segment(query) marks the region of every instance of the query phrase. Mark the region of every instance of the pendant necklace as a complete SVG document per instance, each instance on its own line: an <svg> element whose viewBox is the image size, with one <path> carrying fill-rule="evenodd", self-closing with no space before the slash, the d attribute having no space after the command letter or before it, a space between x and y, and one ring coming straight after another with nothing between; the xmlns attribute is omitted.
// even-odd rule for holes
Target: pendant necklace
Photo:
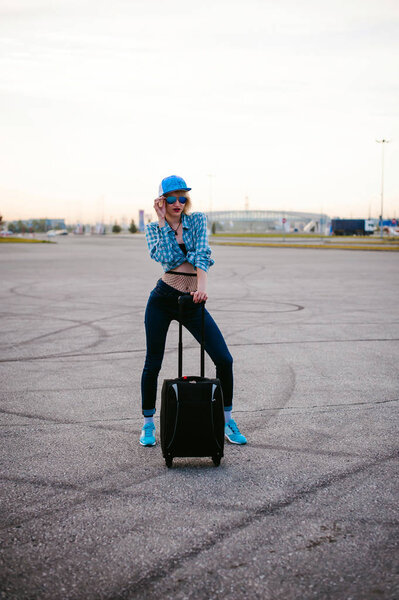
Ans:
<svg viewBox="0 0 399 600"><path fill-rule="evenodd" d="M179 235L178 234L178 230L181 224L181 218L180 221L176 229L174 229L169 223L169 225L174 232L175 236Z"/></svg>

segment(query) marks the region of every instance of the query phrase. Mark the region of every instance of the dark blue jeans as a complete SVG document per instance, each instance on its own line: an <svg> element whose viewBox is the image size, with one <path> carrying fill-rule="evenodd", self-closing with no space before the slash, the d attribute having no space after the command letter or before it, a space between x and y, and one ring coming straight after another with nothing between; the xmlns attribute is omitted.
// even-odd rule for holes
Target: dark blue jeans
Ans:
<svg viewBox="0 0 399 600"><path fill-rule="evenodd" d="M152 416L155 412L158 375L162 365L168 328L173 319L178 321L178 297L183 293L166 284L160 279L150 294L145 313L145 324L147 348L146 358L141 381L142 403L142 410L144 417ZM205 308L205 350L216 366L216 375L220 380L223 392L225 410L231 408L233 392L233 360L221 332L209 313ZM192 307L184 310L183 324L199 343L201 339L201 305L193 303Z"/></svg>

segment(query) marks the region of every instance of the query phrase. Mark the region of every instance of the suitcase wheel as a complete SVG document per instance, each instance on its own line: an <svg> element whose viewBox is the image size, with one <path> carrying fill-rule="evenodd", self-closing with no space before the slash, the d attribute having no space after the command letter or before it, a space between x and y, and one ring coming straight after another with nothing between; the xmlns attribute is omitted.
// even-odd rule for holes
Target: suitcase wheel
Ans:
<svg viewBox="0 0 399 600"><path fill-rule="evenodd" d="M165 463L168 468L171 468L173 465L173 457L169 456L165 457Z"/></svg>
<svg viewBox="0 0 399 600"><path fill-rule="evenodd" d="M212 460L214 464L215 467L218 467L220 465L221 457L216 455L214 456L212 456Z"/></svg>

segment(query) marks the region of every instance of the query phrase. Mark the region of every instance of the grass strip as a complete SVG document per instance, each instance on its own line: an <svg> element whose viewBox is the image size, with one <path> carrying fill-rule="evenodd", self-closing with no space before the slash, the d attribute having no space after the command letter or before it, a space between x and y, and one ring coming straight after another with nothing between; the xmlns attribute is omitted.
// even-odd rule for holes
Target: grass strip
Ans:
<svg viewBox="0 0 399 600"><path fill-rule="evenodd" d="M399 245L395 245L382 247L371 246L362 246L353 244L349 245L339 244L308 244L302 243L294 244L296 243L256 242L227 242L218 241L216 242L212 240L209 244L214 245L235 246L239 247L241 246L258 247L283 248L300 248L309 249L348 250L361 251L365 250L370 251L379 251L392 252L399 251Z"/></svg>
<svg viewBox="0 0 399 600"><path fill-rule="evenodd" d="M288 233L285 234L281 233L216 233L210 235L210 239L217 238L286 238L287 240L296 238L305 239L315 239L336 240L343 241L350 240L354 243L367 241L368 244L377 244L395 242L399 243L399 237L387 236L381 239L380 237L362 236L326 236L318 234Z"/></svg>
<svg viewBox="0 0 399 600"><path fill-rule="evenodd" d="M0 243L48 243L53 244L51 243L57 243L49 240L42 240L26 238L10 237L0 237Z"/></svg>

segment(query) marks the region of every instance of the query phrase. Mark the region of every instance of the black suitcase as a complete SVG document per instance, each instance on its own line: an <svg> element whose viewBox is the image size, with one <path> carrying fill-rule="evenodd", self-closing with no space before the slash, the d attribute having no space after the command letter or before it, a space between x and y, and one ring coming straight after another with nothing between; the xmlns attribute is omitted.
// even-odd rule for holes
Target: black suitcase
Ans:
<svg viewBox="0 0 399 600"><path fill-rule="evenodd" d="M204 303L202 303L201 368L201 376L182 376L182 325L184 309L193 304L192 295L185 294L179 297L179 346L178 379L164 379L161 396L160 429L162 453L167 467L172 467L174 457L211 457L215 466L219 466L224 451L224 411L222 390L220 380L216 378L212 379L204 377Z"/></svg>

